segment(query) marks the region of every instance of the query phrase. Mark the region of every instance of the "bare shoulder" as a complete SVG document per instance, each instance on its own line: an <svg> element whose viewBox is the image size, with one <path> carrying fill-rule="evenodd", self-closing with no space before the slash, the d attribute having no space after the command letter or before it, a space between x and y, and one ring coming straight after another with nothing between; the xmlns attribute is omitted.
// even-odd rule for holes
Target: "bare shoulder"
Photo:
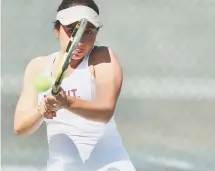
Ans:
<svg viewBox="0 0 215 171"><path fill-rule="evenodd" d="M106 96L105 100L106 99L109 99L110 105L111 103L114 107L121 90L123 79L123 74L121 66L119 61L116 55L110 48L102 46L103 47L96 47L93 51L90 57L90 63L91 63L90 67L93 66L94 70L94 75L96 82L97 91L102 97Z"/></svg>
<svg viewBox="0 0 215 171"><path fill-rule="evenodd" d="M113 84L120 89L122 83L123 77L123 75L122 68L118 59L116 55L110 48L103 46L101 47L96 47L91 54L89 63L90 65L91 71L95 78L96 78L97 82L102 82L106 84L108 87L108 83ZM93 67L93 71L92 69Z"/></svg>
<svg viewBox="0 0 215 171"><path fill-rule="evenodd" d="M121 67L120 64L120 63L117 56L109 47L105 46L98 46L100 47L95 47L95 48L92 52L90 58L90 64L94 66L96 66L100 64L109 63L114 65L118 65L116 66Z"/></svg>
<svg viewBox="0 0 215 171"><path fill-rule="evenodd" d="M27 65L25 73L26 72L33 74L39 74L43 72L47 63L48 63L49 60L50 62L50 56L38 56L40 57L36 57L31 60L30 61Z"/></svg>

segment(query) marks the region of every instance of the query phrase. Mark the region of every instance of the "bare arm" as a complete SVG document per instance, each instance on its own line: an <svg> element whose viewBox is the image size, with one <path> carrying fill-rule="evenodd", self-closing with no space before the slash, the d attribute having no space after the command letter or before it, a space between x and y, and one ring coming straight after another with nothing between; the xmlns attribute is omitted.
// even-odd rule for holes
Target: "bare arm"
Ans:
<svg viewBox="0 0 215 171"><path fill-rule="evenodd" d="M68 101L69 103L67 109L85 118L99 121L104 122L108 122L112 116L114 112L118 97L119 96L122 84L122 79L123 79L121 67L119 63L115 54L109 49L105 47L101 47L96 53L93 57L92 65L93 65L95 70L96 88L96 98L92 101L88 101L71 97L68 97Z"/></svg>
<svg viewBox="0 0 215 171"><path fill-rule="evenodd" d="M14 129L15 133L19 135L23 135L32 133L38 129L42 122L43 121L42 116L38 111L37 106L37 94L34 89L33 84L35 76L37 75L39 70L41 66L41 61L44 60L40 57L33 59L28 65L25 71L23 85L22 91L16 107L14 121Z"/></svg>

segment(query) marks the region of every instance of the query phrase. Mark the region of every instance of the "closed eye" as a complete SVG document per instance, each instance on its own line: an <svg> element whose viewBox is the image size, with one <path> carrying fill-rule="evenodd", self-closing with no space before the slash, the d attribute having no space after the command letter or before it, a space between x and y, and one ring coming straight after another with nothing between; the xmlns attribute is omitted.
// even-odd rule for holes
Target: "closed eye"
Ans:
<svg viewBox="0 0 215 171"><path fill-rule="evenodd" d="M84 34L93 35L91 34L96 34L97 33L97 29L89 29L85 30Z"/></svg>
<svg viewBox="0 0 215 171"><path fill-rule="evenodd" d="M97 28L90 28L92 29L88 28L84 31L85 36L86 35L93 35L97 33L99 29ZM68 32L69 32L71 35L75 27L67 27Z"/></svg>

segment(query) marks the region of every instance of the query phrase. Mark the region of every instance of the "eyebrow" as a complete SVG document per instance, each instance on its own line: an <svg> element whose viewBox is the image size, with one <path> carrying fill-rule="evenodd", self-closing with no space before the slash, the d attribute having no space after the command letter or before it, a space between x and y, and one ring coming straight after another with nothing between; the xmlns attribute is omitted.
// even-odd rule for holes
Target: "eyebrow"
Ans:
<svg viewBox="0 0 215 171"><path fill-rule="evenodd" d="M66 27L71 28L75 28L76 24L77 23L73 23L69 25L65 25ZM87 27L85 28L96 28L93 24L89 23L87 23Z"/></svg>
<svg viewBox="0 0 215 171"><path fill-rule="evenodd" d="M86 27L86 29L99 30L99 28L93 27ZM71 30L75 28L74 26L67 26L66 25L67 29L71 29Z"/></svg>

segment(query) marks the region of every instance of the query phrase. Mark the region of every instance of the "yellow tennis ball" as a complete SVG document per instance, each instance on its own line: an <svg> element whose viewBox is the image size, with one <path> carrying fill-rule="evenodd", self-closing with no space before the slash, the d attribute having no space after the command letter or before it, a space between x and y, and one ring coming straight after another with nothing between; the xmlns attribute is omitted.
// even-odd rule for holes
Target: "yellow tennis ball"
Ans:
<svg viewBox="0 0 215 171"><path fill-rule="evenodd" d="M35 90L38 92L44 92L48 90L50 87L51 89L52 83L51 78L47 76L42 75L38 75L35 79L34 84Z"/></svg>

